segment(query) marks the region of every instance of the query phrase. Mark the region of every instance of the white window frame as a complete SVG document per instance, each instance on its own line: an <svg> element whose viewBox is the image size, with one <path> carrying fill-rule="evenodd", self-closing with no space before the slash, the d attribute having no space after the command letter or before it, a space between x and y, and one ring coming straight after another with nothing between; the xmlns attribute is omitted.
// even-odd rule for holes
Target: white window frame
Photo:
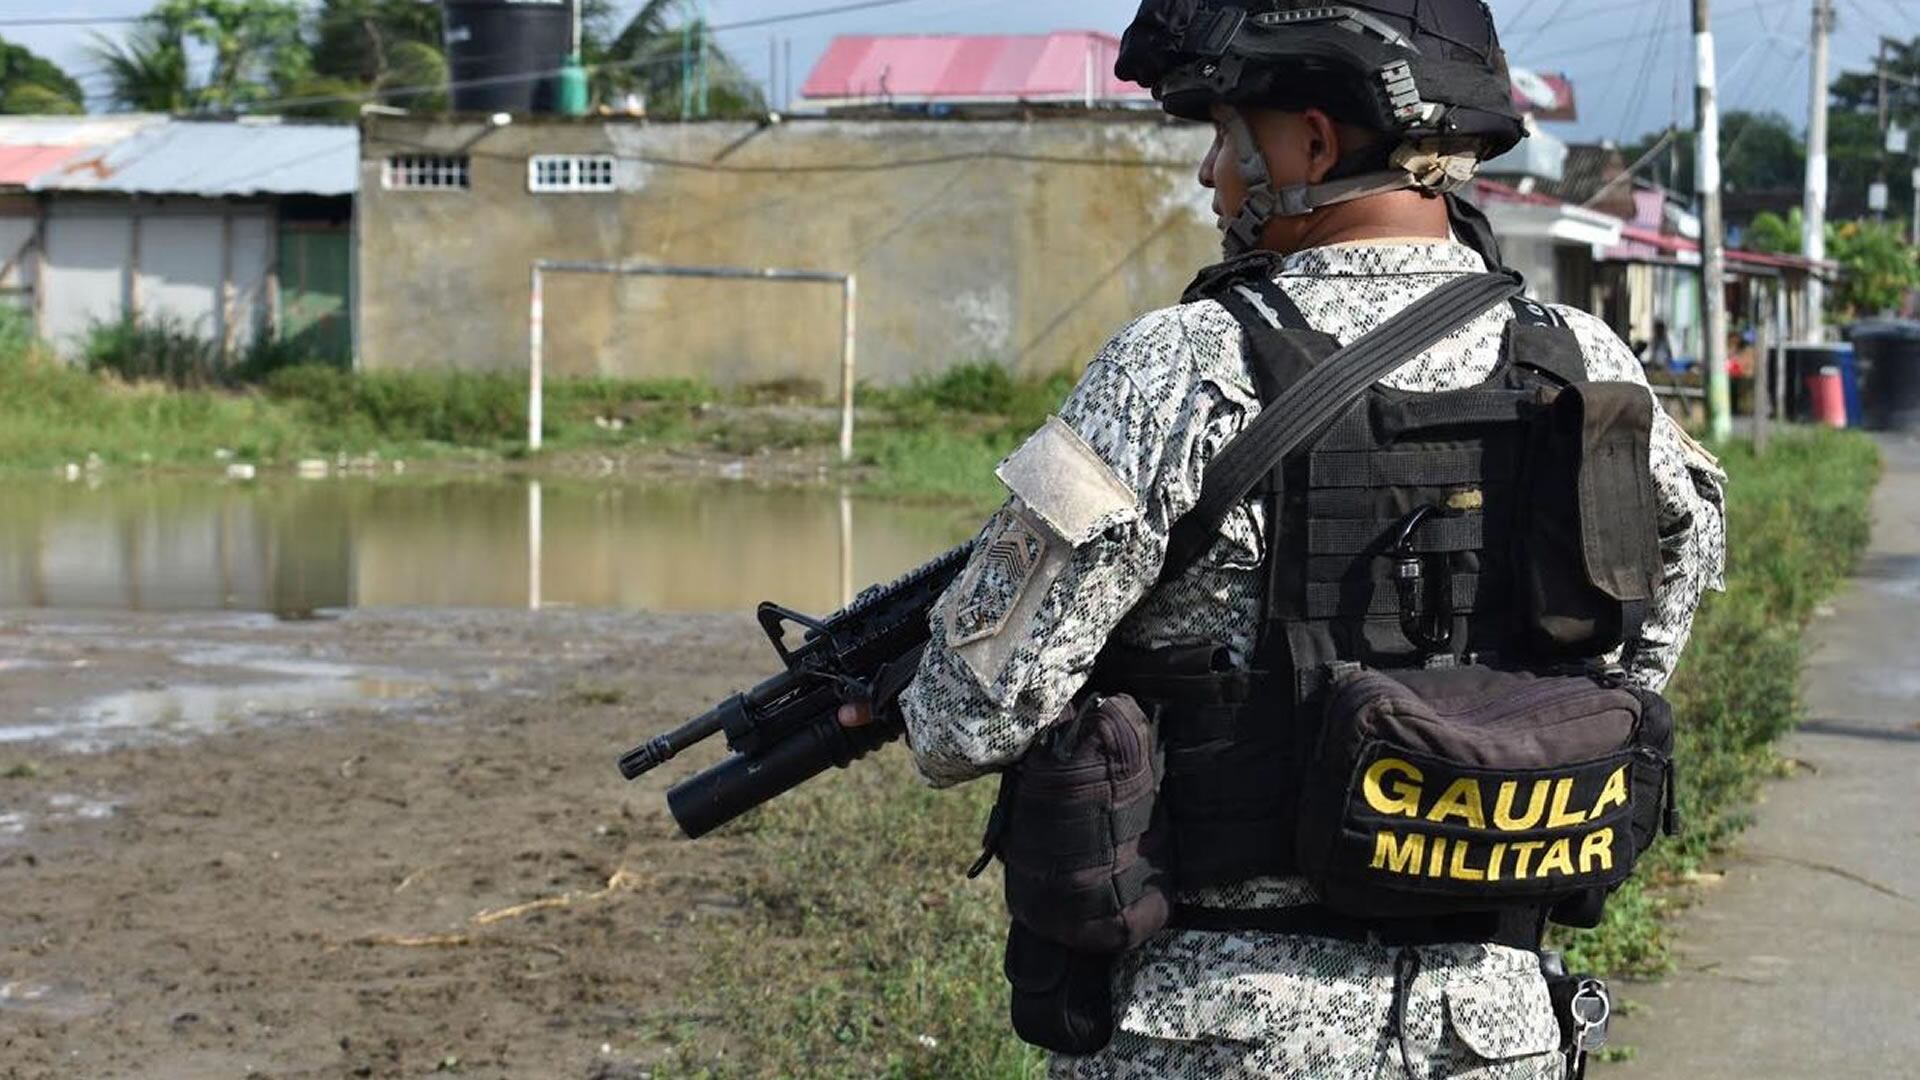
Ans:
<svg viewBox="0 0 1920 1080"><path fill-rule="evenodd" d="M529 157L527 179L529 192L536 194L567 194L610 193L617 190L617 157L609 154L539 154Z"/></svg>
<svg viewBox="0 0 1920 1080"><path fill-rule="evenodd" d="M471 159L469 155L407 153L389 155L382 161L382 187L386 190L408 192L446 192L471 190Z"/></svg>

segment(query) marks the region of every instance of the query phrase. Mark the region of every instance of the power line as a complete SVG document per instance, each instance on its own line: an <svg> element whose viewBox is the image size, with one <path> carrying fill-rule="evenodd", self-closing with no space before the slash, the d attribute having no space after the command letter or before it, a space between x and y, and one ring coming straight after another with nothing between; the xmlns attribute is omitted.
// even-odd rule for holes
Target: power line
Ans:
<svg viewBox="0 0 1920 1080"><path fill-rule="evenodd" d="M22 28L94 26L137 23L146 20L149 16L143 14L116 16L63 16L41 17L0 17L0 28Z"/></svg>
<svg viewBox="0 0 1920 1080"><path fill-rule="evenodd" d="M559 76L565 68L555 67L534 71L418 85L371 89L358 93L295 96L248 103L243 107L250 112L263 112L293 107L348 103L366 103L392 98L415 97L442 91L484 86L508 85ZM733 31L819 18L856 11L893 7L922 1L918 0L858 0L858 1L706 26L702 37ZM646 60L611 61L585 66L589 74L605 71L636 71L683 62L682 56L677 53ZM752 85L743 75L737 82L742 86Z"/></svg>

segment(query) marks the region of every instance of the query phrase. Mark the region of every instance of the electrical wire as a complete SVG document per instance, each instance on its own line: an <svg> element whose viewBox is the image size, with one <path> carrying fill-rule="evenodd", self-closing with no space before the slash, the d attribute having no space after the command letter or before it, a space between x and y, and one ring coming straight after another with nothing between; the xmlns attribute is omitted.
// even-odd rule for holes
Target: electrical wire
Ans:
<svg viewBox="0 0 1920 1080"><path fill-rule="evenodd" d="M303 95L246 103L245 110L252 113L269 112L287 108L334 104L366 103L483 86L506 85L555 77L565 71L564 66L533 71L425 84L374 89L352 94ZM702 37L733 31L814 19L852 12L900 6L924 0L857 0L853 2L813 8L704 27ZM584 66L588 73L615 71L640 71L651 67L683 63L683 57L676 53L647 60L611 61ZM740 85L752 85L743 78L739 80Z"/></svg>
<svg viewBox="0 0 1920 1080"><path fill-rule="evenodd" d="M621 161L649 166L714 174L759 175L789 175L878 173L983 161L1112 168L1187 171L1195 168L1195 162L1136 158L1109 158L1027 153L989 149L866 162L846 162L805 165L739 165L647 154L616 154ZM390 135L378 135L375 142L429 154L448 154L456 152L449 147ZM485 150L475 147L460 152L474 158L525 164L534 155Z"/></svg>

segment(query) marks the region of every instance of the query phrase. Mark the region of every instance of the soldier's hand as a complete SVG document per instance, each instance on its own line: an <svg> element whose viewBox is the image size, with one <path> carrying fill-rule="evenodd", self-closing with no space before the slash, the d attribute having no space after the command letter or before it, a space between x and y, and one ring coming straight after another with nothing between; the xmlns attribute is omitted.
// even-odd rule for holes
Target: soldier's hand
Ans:
<svg viewBox="0 0 1920 1080"><path fill-rule="evenodd" d="M838 711L837 718L840 725L847 728L854 728L866 726L873 722L872 710L868 703L849 703L841 706Z"/></svg>

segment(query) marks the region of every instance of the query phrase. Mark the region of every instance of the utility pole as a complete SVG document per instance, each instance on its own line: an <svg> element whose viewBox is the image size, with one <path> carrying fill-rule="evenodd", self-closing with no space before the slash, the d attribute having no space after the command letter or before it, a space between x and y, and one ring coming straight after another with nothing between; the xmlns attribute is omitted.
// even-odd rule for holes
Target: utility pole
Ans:
<svg viewBox="0 0 1920 1080"><path fill-rule="evenodd" d="M1878 182L1881 189L1882 200L1876 212L1876 219L1884 222L1886 214L1885 195L1888 191L1887 180L1887 162L1888 156L1887 135L1889 124L1888 78L1886 59L1888 39L1881 36L1876 61L1878 109L1878 128L1880 140L1880 168Z"/></svg>
<svg viewBox="0 0 1920 1080"><path fill-rule="evenodd" d="M1817 262L1825 259L1824 235L1828 186L1828 85L1829 40L1835 21L1832 0L1814 0L1808 142L1803 213L1802 250L1806 257ZM1809 277L1807 289L1807 339L1814 343L1824 342L1825 336L1824 303L1825 284L1816 271Z"/></svg>
<svg viewBox="0 0 1920 1080"><path fill-rule="evenodd" d="M1703 296L1705 315L1704 354L1707 380L1710 437L1723 441L1731 435L1731 406L1726 353L1727 317L1725 293L1725 259L1719 154L1719 117L1716 96L1716 68L1708 0L1693 0L1692 10L1696 49L1696 187L1701 197Z"/></svg>

